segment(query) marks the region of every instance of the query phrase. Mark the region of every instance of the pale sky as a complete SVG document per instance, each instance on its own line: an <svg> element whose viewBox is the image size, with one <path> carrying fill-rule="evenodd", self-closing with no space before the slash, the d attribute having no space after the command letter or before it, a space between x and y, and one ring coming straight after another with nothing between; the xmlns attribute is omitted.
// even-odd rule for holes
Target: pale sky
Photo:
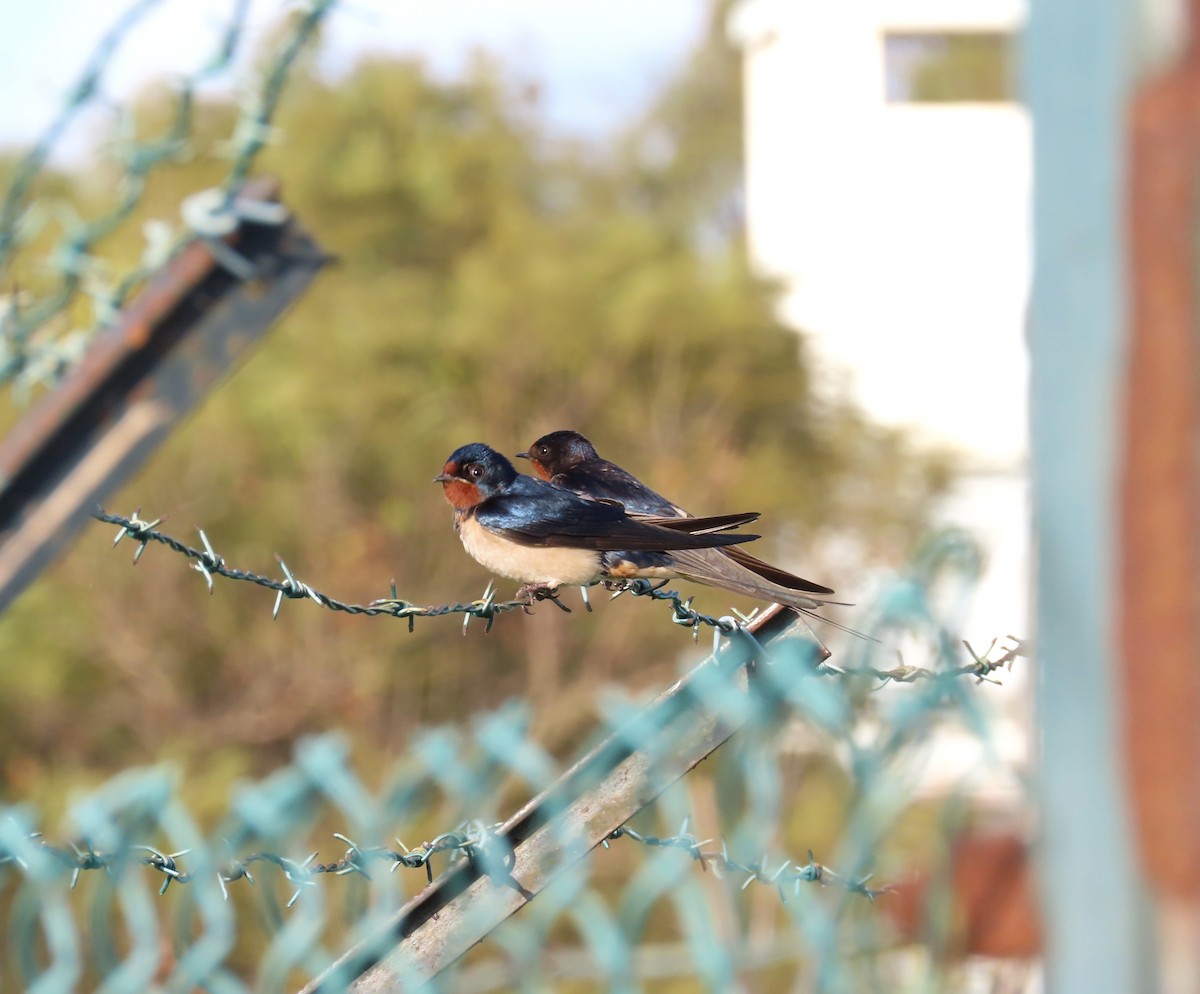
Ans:
<svg viewBox="0 0 1200 994"><path fill-rule="evenodd" d="M382 50L422 55L440 72L454 74L475 47L495 51L522 76L543 83L543 108L556 126L593 135L635 110L674 69L701 30L706 0L440 0L345 0L326 20L326 68L334 72L347 68L359 53ZM0 145L32 141L51 120L105 30L132 6L132 0L10 0L0 5ZM126 37L104 77L103 93L120 101L145 80L164 73L193 71L209 57L234 0L161 0ZM251 0L249 21L252 35L277 22L289 6L281 0Z"/></svg>

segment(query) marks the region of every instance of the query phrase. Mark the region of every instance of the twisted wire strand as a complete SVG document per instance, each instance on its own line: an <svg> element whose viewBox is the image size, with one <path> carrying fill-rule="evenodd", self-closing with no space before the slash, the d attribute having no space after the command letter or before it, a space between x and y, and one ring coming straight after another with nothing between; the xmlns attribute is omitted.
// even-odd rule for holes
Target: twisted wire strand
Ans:
<svg viewBox="0 0 1200 994"><path fill-rule="evenodd" d="M394 582L389 597L363 604L347 602L324 593L297 578L280 556L275 556L284 575L282 580L232 567L214 549L203 529L197 529L204 548L195 548L156 529L162 519L142 520L137 510L128 518L99 508L92 514L98 521L119 526L113 545L127 537L139 544L133 560L136 565L150 542L158 543L193 561L193 568L203 576L211 593L215 576L257 585L276 592L272 617L277 617L284 599L307 599L326 609L355 615L406 618L411 632L418 617L464 616L464 634L471 618L485 619L487 632L499 615L516 610L526 611L539 600L549 600L565 611L570 611L551 590L533 591L528 598L496 601L494 584L489 583L482 598L467 602L428 606L398 597ZM863 677L878 681L880 686L973 677L979 682L997 683L996 671L1010 668L1026 651L1025 641L1010 635L1005 646L994 638L985 652L979 653L965 639L963 645L971 661L956 667L933 668L905 663L901 656L896 666L887 669L871 665L844 667L822 660L814 663L815 672L825 676ZM672 623L691 629L695 640L703 626L714 630L714 650L720 638L736 633L753 642L753 636L744 626L752 616L713 616L693 609L692 598L641 579L620 586L612 596L628 594L669 603Z"/></svg>
<svg viewBox="0 0 1200 994"><path fill-rule="evenodd" d="M383 846L360 846L345 834L334 832L333 837L348 846L344 854L336 860L321 863L315 850L300 860L269 851L257 851L226 861L216 874L223 894L228 901L228 885L241 880L255 884L251 867L260 863L275 865L295 888L286 905L291 908L320 877L357 875L371 881L371 864L389 864L389 873L400 867L425 870L427 882L434 882L432 857L449 852L451 866L459 858L475 859L496 840L496 826L470 820L411 849L397 838L398 850ZM766 853L753 863L734 859L722 838L720 849L706 849L715 839L699 839L689 831L689 820L685 820L677 835L662 837L643 834L625 825L613 830L602 843L606 850L610 842L625 837L646 847L670 848L685 852L705 870L744 875L743 891L753 882L774 888L784 903L799 894L804 883L839 886L873 901L893 888L868 886L873 874L855 878L844 877L815 859L810 849L806 863L781 857L777 867ZM136 862L164 876L159 892L162 897L173 883L185 886L197 879L181 865L192 849L166 853L150 845L132 844L112 852L99 852L87 844L56 845L34 834L39 851L52 857L65 871L70 870L70 889L75 889L83 872L95 871L111 873L123 866L132 854ZM26 868L26 861L19 853L0 851L0 867L12 863Z"/></svg>

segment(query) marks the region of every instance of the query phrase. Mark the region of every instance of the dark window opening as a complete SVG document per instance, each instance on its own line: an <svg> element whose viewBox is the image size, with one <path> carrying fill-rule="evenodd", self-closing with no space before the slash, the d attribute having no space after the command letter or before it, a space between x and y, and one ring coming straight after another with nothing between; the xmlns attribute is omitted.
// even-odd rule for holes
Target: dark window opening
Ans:
<svg viewBox="0 0 1200 994"><path fill-rule="evenodd" d="M1002 32L976 33L943 32L939 33L889 32L884 37L885 83L887 100L894 103L985 102L1007 102L1016 100L1014 35Z"/></svg>

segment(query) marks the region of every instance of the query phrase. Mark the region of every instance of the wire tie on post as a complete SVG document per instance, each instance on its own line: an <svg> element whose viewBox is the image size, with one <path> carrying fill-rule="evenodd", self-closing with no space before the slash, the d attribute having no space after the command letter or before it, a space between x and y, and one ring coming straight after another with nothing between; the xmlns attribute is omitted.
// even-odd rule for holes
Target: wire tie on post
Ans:
<svg viewBox="0 0 1200 994"><path fill-rule="evenodd" d="M184 224L206 243L217 262L240 280L247 281L254 278L256 270L252 263L226 243L224 239L236 231L243 221L264 225L280 225L288 219L287 209L282 204L233 196L219 188L209 188L186 197L180 207Z"/></svg>
<svg viewBox="0 0 1200 994"><path fill-rule="evenodd" d="M738 635L750 643L756 659L761 660L765 660L769 657L767 651L750 629L742 625L738 625L737 630Z"/></svg>
<svg viewBox="0 0 1200 994"><path fill-rule="evenodd" d="M722 637L728 637L738 630L740 626L738 619L730 615L726 615L716 619L713 628L713 641L712 656L718 654L720 647L720 641Z"/></svg>
<svg viewBox="0 0 1200 994"><path fill-rule="evenodd" d="M209 188L192 194L184 198L181 204L180 211L184 224L199 236L206 239L218 239L232 234L239 226L239 218L233 204L224 191L218 188Z"/></svg>

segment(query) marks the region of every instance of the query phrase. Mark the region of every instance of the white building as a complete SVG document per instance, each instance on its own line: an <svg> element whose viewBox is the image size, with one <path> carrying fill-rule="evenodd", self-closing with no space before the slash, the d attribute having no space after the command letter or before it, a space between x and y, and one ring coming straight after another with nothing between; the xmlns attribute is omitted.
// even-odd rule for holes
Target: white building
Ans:
<svg viewBox="0 0 1200 994"><path fill-rule="evenodd" d="M732 13L728 30L745 51L746 203L749 245L759 270L783 282L782 319L808 334L823 382L844 386L877 421L911 427L917 435L962 451L967 477L939 513L945 522L964 525L983 540L990 563L963 634L982 650L992 636L1028 635L1027 378L1024 321L1030 275L1031 134L1027 112L1011 95L995 93L993 69L1012 53L1027 12L1019 0L853 0L839 4L805 0L745 0ZM937 65L972 52L977 72L938 92Z"/></svg>

